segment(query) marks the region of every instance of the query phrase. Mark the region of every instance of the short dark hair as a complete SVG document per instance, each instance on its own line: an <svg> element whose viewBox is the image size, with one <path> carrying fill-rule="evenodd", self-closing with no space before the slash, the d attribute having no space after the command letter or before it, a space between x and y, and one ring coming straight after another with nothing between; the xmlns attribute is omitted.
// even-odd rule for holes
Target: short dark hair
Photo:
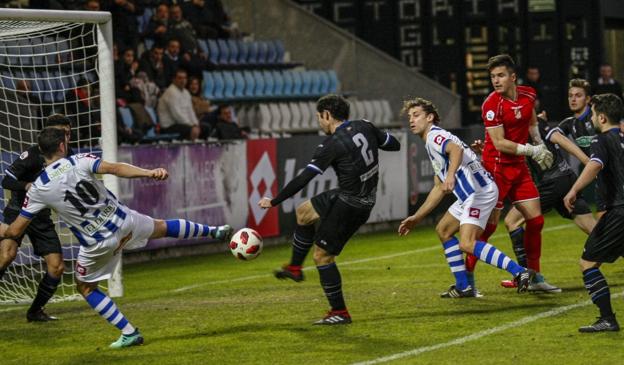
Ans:
<svg viewBox="0 0 624 365"><path fill-rule="evenodd" d="M57 113L58 114L53 114L47 117L44 124L44 128L52 127L57 126L66 126L71 127L71 123L70 119L63 114Z"/></svg>
<svg viewBox="0 0 624 365"><path fill-rule="evenodd" d="M507 68L512 73L516 73L516 67L515 63L512 58L512 57L507 54L498 55L491 57L488 61L487 66L488 72L497 67L503 66Z"/></svg>
<svg viewBox="0 0 624 365"><path fill-rule="evenodd" d="M575 87L584 89L586 96L591 96L591 88L590 84L587 80L578 78L569 81L568 88L569 89Z"/></svg>
<svg viewBox="0 0 624 365"><path fill-rule="evenodd" d="M320 113L324 111L328 111L334 119L341 120L348 120L350 112L350 107L349 103L346 99L339 95L335 94L328 94L318 99L316 107L318 113Z"/></svg>
<svg viewBox="0 0 624 365"><path fill-rule="evenodd" d="M56 128L44 128L40 133L38 137L38 145L41 152L43 156L47 158L51 158L58 150L59 144L65 142L65 133L63 130Z"/></svg>
<svg viewBox="0 0 624 365"><path fill-rule="evenodd" d="M409 110L415 107L421 107L423 111L427 114L432 114L434 117L434 124L438 124L440 120L438 110L436 106L430 101L422 98L417 97L417 98L403 101L403 106L401 110L401 114L408 114Z"/></svg>
<svg viewBox="0 0 624 365"><path fill-rule="evenodd" d="M591 100L591 105L593 106L596 113L605 115L609 123L613 125L618 125L620 121L624 115L624 106L621 99L617 95L610 93L604 94L594 95Z"/></svg>

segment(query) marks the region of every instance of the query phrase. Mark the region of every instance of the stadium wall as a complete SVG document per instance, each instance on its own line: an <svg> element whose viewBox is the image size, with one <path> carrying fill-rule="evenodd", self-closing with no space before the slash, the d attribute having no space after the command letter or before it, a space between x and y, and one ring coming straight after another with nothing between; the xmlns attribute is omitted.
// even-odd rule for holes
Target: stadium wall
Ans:
<svg viewBox="0 0 624 365"><path fill-rule="evenodd" d="M251 33L258 39L282 39L293 61L305 61L306 68L315 69L332 69L337 72L342 92L353 93L361 99L388 99L393 110L400 110L402 102L406 97L419 96L432 100L438 107L447 127L456 128L461 126L461 102L459 97L448 89L351 34L320 17L287 0L264 0L260 2L251 0L224 0L230 10L233 18L237 20L241 29Z"/></svg>

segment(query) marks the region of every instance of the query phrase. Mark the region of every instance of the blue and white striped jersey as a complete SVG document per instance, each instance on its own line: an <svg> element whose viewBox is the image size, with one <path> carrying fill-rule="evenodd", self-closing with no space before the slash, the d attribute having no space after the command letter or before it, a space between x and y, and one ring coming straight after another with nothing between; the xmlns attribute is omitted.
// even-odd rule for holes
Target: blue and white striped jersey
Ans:
<svg viewBox="0 0 624 365"><path fill-rule="evenodd" d="M442 182L446 180L449 164L449 158L445 151L446 146L448 142L452 142L463 148L463 156L462 161L455 175L456 181L454 193L461 202L465 200L474 193L483 190L491 190L490 184L494 184L493 180L488 172L484 169L475 153L455 135L437 126L433 126L427 135L425 143L425 147L430 159L435 173Z"/></svg>
<svg viewBox="0 0 624 365"><path fill-rule="evenodd" d="M127 214L127 208L123 206L111 192L107 190L102 182L96 178L95 174L101 161L98 157L91 154L78 154L57 161L46 167L31 187L26 196L20 214L25 217L31 219L40 211L47 207L55 210L60 218L67 224L82 246L90 246L106 239L119 229Z"/></svg>

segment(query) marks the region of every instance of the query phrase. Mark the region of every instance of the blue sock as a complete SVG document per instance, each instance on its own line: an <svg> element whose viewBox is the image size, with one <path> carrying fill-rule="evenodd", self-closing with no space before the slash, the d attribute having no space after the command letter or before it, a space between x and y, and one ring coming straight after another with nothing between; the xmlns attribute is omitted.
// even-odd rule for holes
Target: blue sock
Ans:
<svg viewBox="0 0 624 365"><path fill-rule="evenodd" d="M466 270L463 257L463 253L459 247L459 242L457 238L453 237L444 243L443 241L444 252L446 259L451 271L455 277L456 281L456 288L459 290L463 290L467 288L469 284L468 279L466 274Z"/></svg>
<svg viewBox="0 0 624 365"><path fill-rule="evenodd" d="M519 265L502 252L492 245L481 241L476 241L473 254L482 261L493 266L503 269L515 276L525 269Z"/></svg>
<svg viewBox="0 0 624 365"><path fill-rule="evenodd" d="M100 316L119 329L125 336L134 333L135 329L125 317L117 308L116 304L112 300L112 299L98 289L96 289L85 298L87 302Z"/></svg>
<svg viewBox="0 0 624 365"><path fill-rule="evenodd" d="M214 238L214 234L216 233L217 227L200 224L189 221L182 219L172 219L170 220L166 220L167 229L166 236L168 237L186 239L186 238L209 237Z"/></svg>

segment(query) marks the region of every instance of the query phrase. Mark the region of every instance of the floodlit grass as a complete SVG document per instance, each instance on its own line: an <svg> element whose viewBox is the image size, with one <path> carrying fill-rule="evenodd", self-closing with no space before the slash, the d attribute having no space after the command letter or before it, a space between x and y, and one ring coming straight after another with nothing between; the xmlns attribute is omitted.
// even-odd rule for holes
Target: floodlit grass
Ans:
<svg viewBox="0 0 624 365"><path fill-rule="evenodd" d="M486 297L475 299L442 299L438 296L453 281L432 227L424 227L401 239L394 233L359 235L350 242L339 259L345 295L354 323L348 326L326 327L312 326L311 322L320 318L328 307L319 285L316 270L305 270L306 281L299 283L275 280L270 273L290 258L289 246L267 248L256 261L238 262L229 253L168 260L124 267L125 297L116 299L121 310L145 335L145 346L113 351L107 345L118 337L118 331L98 316L82 301L49 305L48 312L61 318L57 323L35 324L25 322L25 307L0 307L0 364L344 364L367 361L412 351L411 355L390 362L400 364L620 364L624 356L623 335L619 333L579 334L577 327L591 323L597 314L596 308L590 304L538 319L532 316L588 300L577 263L586 236L569 222L551 214L546 217L542 258L543 273L549 281L564 288L562 294L545 295L519 294L499 286L499 281L510 276L481 262L477 269L477 284ZM603 267L613 295L624 292L624 273L620 263ZM513 252L501 226L491 242L508 254ZM623 310L622 297L613 298L615 312ZM495 328L490 335L483 332Z"/></svg>

